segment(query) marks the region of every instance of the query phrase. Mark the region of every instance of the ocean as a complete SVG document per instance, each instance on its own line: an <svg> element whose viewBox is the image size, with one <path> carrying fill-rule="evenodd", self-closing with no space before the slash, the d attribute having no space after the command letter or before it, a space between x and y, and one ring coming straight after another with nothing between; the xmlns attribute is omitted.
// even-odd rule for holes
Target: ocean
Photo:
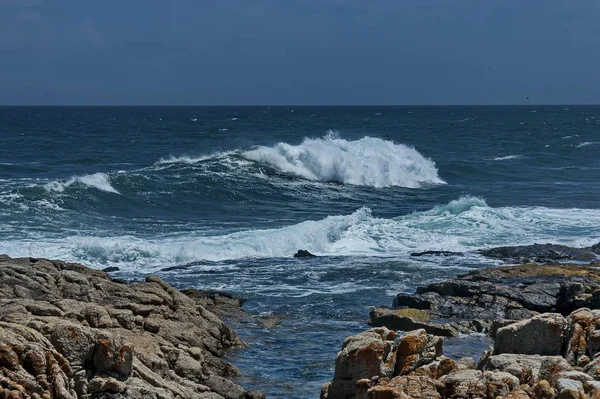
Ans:
<svg viewBox="0 0 600 399"><path fill-rule="evenodd" d="M411 292L417 285L449 278L470 270L499 264L479 256L475 250L493 246L552 242L580 246L600 242L600 106L280 107L258 107L0 107L0 251L13 257L32 256L79 262L95 268L119 267L118 277L136 281L153 272L178 287L222 290L247 298L245 309L256 317L230 322L251 347L230 354L228 359L245 374L239 381L244 387L265 391L270 398L317 398L322 384L332 378L335 355L346 336L365 330L371 306L390 305L396 292ZM450 355L476 354L480 349L456 339L447 342ZM411 258L412 251L439 250L463 252L464 256ZM268 316L281 318L280 325L266 329L259 321ZM307 259L292 258L298 249L306 249L319 257Z"/></svg>

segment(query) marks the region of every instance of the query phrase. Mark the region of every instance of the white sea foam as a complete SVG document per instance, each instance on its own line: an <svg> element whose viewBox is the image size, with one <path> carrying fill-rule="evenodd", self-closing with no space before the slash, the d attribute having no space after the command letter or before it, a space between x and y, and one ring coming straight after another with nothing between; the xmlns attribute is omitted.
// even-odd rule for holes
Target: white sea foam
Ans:
<svg viewBox="0 0 600 399"><path fill-rule="evenodd" d="M100 190L106 192L120 194L111 184L109 177L106 173L97 173L93 174L80 176L75 176L63 181L53 181L44 185L44 188L49 191L58 192L64 192L69 187L79 184Z"/></svg>
<svg viewBox="0 0 600 399"><path fill-rule="evenodd" d="M575 146L578 148L585 147L593 145L597 145L600 144L600 142L583 142Z"/></svg>
<svg viewBox="0 0 600 399"><path fill-rule="evenodd" d="M600 242L600 209L559 209L540 207L489 207L484 200L473 197L464 197L424 212L418 212L391 219L375 218L368 208L362 208L349 215L332 216L316 221L307 221L277 229L251 230L222 235L204 235L200 232L168 235L148 239L131 236L107 237L71 237L49 241L45 239L0 242L0 253L7 253L13 256L42 256L82 262L94 265L115 265L125 269L153 270L171 265L203 260L218 261L256 257L260 258L289 257L299 249L306 249L318 255L388 257L405 257L412 252L430 250L469 251L492 246L553 242L577 246L587 246Z"/></svg>
<svg viewBox="0 0 600 399"><path fill-rule="evenodd" d="M501 161L508 160L519 159L523 157L520 155L506 155L508 156L504 156L494 157L493 160L496 161Z"/></svg>
<svg viewBox="0 0 600 399"><path fill-rule="evenodd" d="M397 186L417 189L425 184L446 184L438 175L434 162L424 157L414 148L377 138L367 137L353 141L348 141L330 133L326 137L317 139L305 139L299 146L286 143L279 143L272 147L261 146L240 154L243 158L268 165L283 172L293 174L308 180L377 187Z"/></svg>

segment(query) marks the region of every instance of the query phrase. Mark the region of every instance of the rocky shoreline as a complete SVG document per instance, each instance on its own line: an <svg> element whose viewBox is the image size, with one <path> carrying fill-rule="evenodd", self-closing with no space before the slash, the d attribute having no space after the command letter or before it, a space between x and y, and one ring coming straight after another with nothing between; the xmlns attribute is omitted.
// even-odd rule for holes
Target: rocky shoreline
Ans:
<svg viewBox="0 0 600 399"><path fill-rule="evenodd" d="M414 294L399 293L394 299L392 306L373 309L370 316L370 325L377 327L346 339L336 359L334 379L322 387L321 399L493 398L583 399L600 397L600 264L596 261L586 265L550 263L542 265L532 263L477 270L451 280L419 287ZM493 346L482 354L478 363L472 358L451 359L443 355L444 338L483 332L495 340ZM562 259L569 253L581 256L579 252L548 244L540 246L507 247L490 251L495 255L528 260L532 257L550 262L554 256ZM586 258L595 247L584 250Z"/></svg>
<svg viewBox="0 0 600 399"><path fill-rule="evenodd" d="M69 399L81 398L116 399L120 398L243 399L265 398L262 393L246 391L230 379L240 373L222 357L227 350L246 347L245 343L215 313L225 314L239 312L241 303L238 299L215 293L192 290L182 293L154 275L149 276L142 282L128 284L111 278L103 271L93 270L82 265L52 260L27 258L14 259L0 254L0 398Z"/></svg>

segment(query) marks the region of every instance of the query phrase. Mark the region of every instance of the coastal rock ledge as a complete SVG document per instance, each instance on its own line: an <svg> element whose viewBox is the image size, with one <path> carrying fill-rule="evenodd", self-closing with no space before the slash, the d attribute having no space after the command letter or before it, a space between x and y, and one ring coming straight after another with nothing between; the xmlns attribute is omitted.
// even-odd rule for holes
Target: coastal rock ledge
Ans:
<svg viewBox="0 0 600 399"><path fill-rule="evenodd" d="M0 254L0 398L69 399L79 398L118 399L124 398L239 399L265 398L262 394L245 390L228 379L239 374L236 368L221 358L227 349L244 347L245 343L213 313L204 306L206 299L198 296L187 296L155 276L148 276L144 282L129 284L110 278L106 273L77 264L51 260L27 258L14 259Z"/></svg>
<svg viewBox="0 0 600 399"><path fill-rule="evenodd" d="M379 326L346 339L336 359L333 380L323 386L320 399L498 399L600 399L600 269L596 263L588 266L561 264L541 266L532 264L482 270L444 282L418 288L415 295L399 294L394 301L394 309L375 309L375 322L380 321ZM466 333L485 332L495 340L493 346L484 352L477 365L473 358L452 359L443 355L444 336L451 336L462 328Z"/></svg>

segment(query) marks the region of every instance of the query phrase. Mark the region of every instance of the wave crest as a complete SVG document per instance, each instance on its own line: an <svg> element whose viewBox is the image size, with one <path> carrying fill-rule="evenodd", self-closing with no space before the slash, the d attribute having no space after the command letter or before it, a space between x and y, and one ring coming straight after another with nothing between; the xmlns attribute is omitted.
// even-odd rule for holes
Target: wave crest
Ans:
<svg viewBox="0 0 600 399"><path fill-rule="evenodd" d="M368 137L352 141L339 138L330 133L326 137L317 139L305 139L299 146L281 142L272 147L261 146L239 154L245 159L270 166L282 172L292 174L310 180L381 188L395 186L410 188L419 188L426 184L446 184L440 177L433 161L424 157L414 148L378 138Z"/></svg>
<svg viewBox="0 0 600 399"><path fill-rule="evenodd" d="M109 177L106 173L96 173L88 175L72 177L65 181L53 181L44 185L44 188L48 191L63 193L68 187L75 185L81 185L97 189L101 191L117 194L121 194L111 185Z"/></svg>
<svg viewBox="0 0 600 399"><path fill-rule="evenodd" d="M578 246L587 246L597 243L600 232L600 211L592 209L559 209L540 207L489 207L483 199L475 197L464 197L422 212L416 212L391 219L375 218L368 208L362 208L349 215L332 216L316 221L306 221L280 228L251 230L221 235L205 235L200 232L166 235L150 239L130 236L104 237L69 237L45 243L17 241L0 243L0 251L16 256L43 256L83 262L95 265L114 265L126 269L138 268L145 271L160 269L170 265L201 261L224 261L248 258L291 257L300 247L318 255L343 256L408 256L411 252L428 250L469 251L492 246L527 244L539 242L552 242Z"/></svg>

